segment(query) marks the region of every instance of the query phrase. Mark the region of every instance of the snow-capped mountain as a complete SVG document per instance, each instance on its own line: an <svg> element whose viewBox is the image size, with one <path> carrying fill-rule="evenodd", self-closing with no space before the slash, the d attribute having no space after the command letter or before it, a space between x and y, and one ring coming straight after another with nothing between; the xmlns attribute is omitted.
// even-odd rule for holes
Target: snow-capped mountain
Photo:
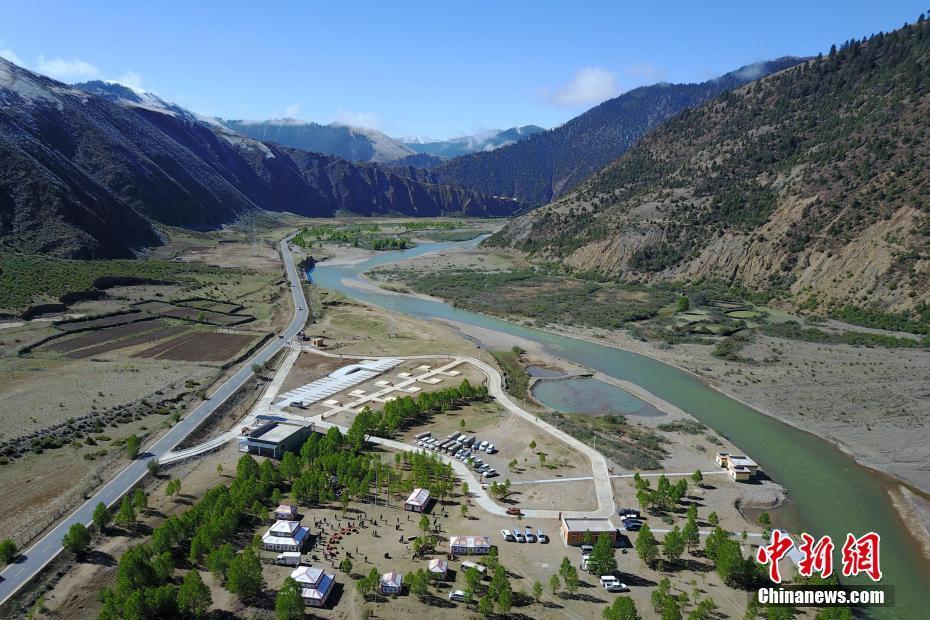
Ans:
<svg viewBox="0 0 930 620"><path fill-rule="evenodd" d="M477 152L490 151L519 141L534 134L545 131L544 128L534 125L526 125L503 130L494 129L447 140L434 140L419 138L408 138L403 140L403 144L417 153L421 153L443 157L450 158Z"/></svg>
<svg viewBox="0 0 930 620"><path fill-rule="evenodd" d="M361 161L381 163L393 161L414 154L415 151L381 132L374 129L356 127L335 123L326 125L289 118L259 121L247 120L222 120L223 125L239 133L262 141L273 142L281 145L343 158L352 161Z"/></svg>

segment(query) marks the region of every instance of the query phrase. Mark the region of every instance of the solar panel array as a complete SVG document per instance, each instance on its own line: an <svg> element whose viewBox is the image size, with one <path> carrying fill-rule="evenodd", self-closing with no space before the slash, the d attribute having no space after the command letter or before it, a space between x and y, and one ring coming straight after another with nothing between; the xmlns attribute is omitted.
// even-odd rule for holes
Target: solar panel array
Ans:
<svg viewBox="0 0 930 620"><path fill-rule="evenodd" d="M301 402L305 405L315 403L355 385L359 384L399 365L403 361L395 358L386 358L375 360L367 360L341 368L327 376L285 393L282 397L274 406L281 408L288 406L296 402Z"/></svg>

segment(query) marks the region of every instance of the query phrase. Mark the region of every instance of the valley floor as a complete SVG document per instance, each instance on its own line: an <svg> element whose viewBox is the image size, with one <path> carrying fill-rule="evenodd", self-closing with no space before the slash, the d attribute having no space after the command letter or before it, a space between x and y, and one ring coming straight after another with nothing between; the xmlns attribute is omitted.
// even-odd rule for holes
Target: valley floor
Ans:
<svg viewBox="0 0 930 620"><path fill-rule="evenodd" d="M714 356L714 344L669 343L639 339L624 329L610 329L531 320L523 316L503 315L515 322L605 344L648 356L697 375L714 388L770 416L827 439L861 463L897 479L920 494L930 493L930 464L926 461L930 433L927 424L930 413L930 350L921 347L894 348L815 343L753 334L749 343L739 350L738 362ZM376 284L390 290L409 291L398 274L414 273L419 276L444 270L503 271L523 266L520 257L502 257L479 248L469 251L453 250L417 258L370 273ZM920 505L905 498L920 497L911 492L898 498L898 509L908 508L907 520L916 515L923 528L917 536L930 536L930 517ZM487 346L509 348L515 342L490 332L477 333L475 329L459 324L459 329L483 339ZM770 312L780 320L796 318L774 311ZM525 342L518 344L532 351L534 344ZM830 328L844 328L841 324L830 321ZM855 327L855 331L878 331Z"/></svg>

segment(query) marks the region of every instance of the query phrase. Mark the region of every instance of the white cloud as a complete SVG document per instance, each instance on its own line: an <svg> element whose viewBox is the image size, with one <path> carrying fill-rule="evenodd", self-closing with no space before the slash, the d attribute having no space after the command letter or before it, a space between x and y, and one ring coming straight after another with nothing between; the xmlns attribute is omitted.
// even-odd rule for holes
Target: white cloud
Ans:
<svg viewBox="0 0 930 620"><path fill-rule="evenodd" d="M36 68L38 72L57 79L65 81L82 80L95 79L99 74L99 70L93 65L76 57L71 59L53 58L47 58L43 55L40 55L37 61Z"/></svg>
<svg viewBox="0 0 930 620"><path fill-rule="evenodd" d="M284 113L286 118L295 118L300 113L301 105L298 101L287 106Z"/></svg>
<svg viewBox="0 0 930 620"><path fill-rule="evenodd" d="M642 79L650 83L666 81L667 75L666 70L650 62L638 63L625 68L625 72L631 76Z"/></svg>
<svg viewBox="0 0 930 620"><path fill-rule="evenodd" d="M353 112L339 108L337 111L335 121L336 123L350 126L374 129L378 129L381 125L381 121L377 114L369 112Z"/></svg>
<svg viewBox="0 0 930 620"><path fill-rule="evenodd" d="M13 50L9 49L0 49L0 57L1 57L19 66L24 67L25 63L21 60Z"/></svg>
<svg viewBox="0 0 930 620"><path fill-rule="evenodd" d="M144 92L143 81L142 76L137 73L127 69L122 75L115 79L109 81L120 84L138 92Z"/></svg>
<svg viewBox="0 0 930 620"><path fill-rule="evenodd" d="M595 66L593 67L585 67L577 71L570 82L548 98L559 105L571 107L587 104L599 103L618 94L617 76L613 72Z"/></svg>
<svg viewBox="0 0 930 620"><path fill-rule="evenodd" d="M737 78L749 81L757 79L765 73L765 62L758 62L753 64L745 66L737 70L734 74Z"/></svg>

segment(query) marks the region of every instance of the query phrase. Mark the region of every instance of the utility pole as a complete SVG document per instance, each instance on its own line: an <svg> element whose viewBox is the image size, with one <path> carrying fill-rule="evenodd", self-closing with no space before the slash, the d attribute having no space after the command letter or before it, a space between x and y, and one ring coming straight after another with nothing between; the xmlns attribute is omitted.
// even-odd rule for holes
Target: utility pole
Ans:
<svg viewBox="0 0 930 620"><path fill-rule="evenodd" d="M390 301L390 310L388 318L388 338L397 338L395 319L394 313L395 311L395 300L393 292L388 294Z"/></svg>
<svg viewBox="0 0 930 620"><path fill-rule="evenodd" d="M257 245L256 228L256 222L257 214L253 212L250 219L251 228L250 241L251 241L252 255L257 257L258 255Z"/></svg>

